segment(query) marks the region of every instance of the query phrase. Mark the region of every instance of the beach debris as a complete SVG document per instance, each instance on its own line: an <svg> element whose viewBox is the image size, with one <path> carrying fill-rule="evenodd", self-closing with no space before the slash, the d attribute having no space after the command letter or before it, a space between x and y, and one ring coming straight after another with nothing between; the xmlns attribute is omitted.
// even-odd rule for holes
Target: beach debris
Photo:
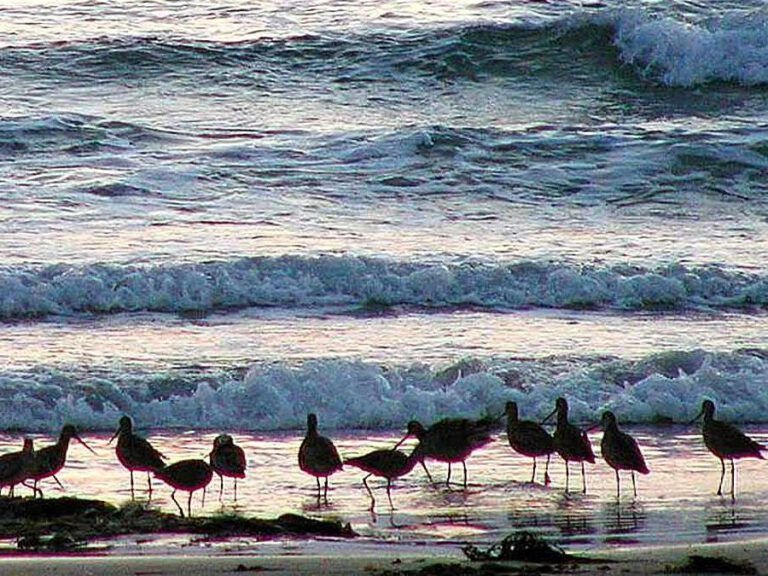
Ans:
<svg viewBox="0 0 768 576"><path fill-rule="evenodd" d="M577 561L558 546L548 543L541 537L529 531L520 531L507 536L501 541L484 550L470 544L462 547L462 552L472 561L515 561L545 563L563 563Z"/></svg>
<svg viewBox="0 0 768 576"><path fill-rule="evenodd" d="M66 532L56 532L52 534L43 536L35 534L26 536L22 536L17 539L17 549L25 551L50 552L71 552L82 548L87 545L87 541L82 538Z"/></svg>
<svg viewBox="0 0 768 576"><path fill-rule="evenodd" d="M754 565L748 561L735 561L723 557L715 556L690 555L683 563L677 566L668 566L665 572L675 574L736 574L751 575L759 573Z"/></svg>
<svg viewBox="0 0 768 576"><path fill-rule="evenodd" d="M530 572L524 571L519 568L490 563L483 564L479 566L473 566L456 562L454 563L445 563L438 562L434 563L430 563L423 567L415 569L408 569L386 570L376 573L377 576L494 576L517 575L524 573L531 574ZM536 575L541 571L535 571Z"/></svg>

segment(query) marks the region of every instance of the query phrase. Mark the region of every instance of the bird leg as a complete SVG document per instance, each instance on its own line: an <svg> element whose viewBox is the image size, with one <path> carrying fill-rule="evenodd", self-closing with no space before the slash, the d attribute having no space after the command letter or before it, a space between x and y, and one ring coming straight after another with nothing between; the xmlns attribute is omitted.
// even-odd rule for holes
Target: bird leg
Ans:
<svg viewBox="0 0 768 576"><path fill-rule="evenodd" d="M451 468L451 462L448 462L448 472L446 480L446 486L450 489Z"/></svg>
<svg viewBox="0 0 768 576"><path fill-rule="evenodd" d="M234 481L234 500L236 503L237 499L237 478L235 478Z"/></svg>
<svg viewBox="0 0 768 576"><path fill-rule="evenodd" d="M220 485L219 502L222 502L223 498L223 483L224 485L223 479L223 475L220 475Z"/></svg>
<svg viewBox="0 0 768 576"><path fill-rule="evenodd" d="M130 477L131 495L132 501L135 500L134 486L134 482L133 471L129 469Z"/></svg>
<svg viewBox="0 0 768 576"><path fill-rule="evenodd" d="M565 460L566 470L566 481L565 492L568 493L569 491L569 465L568 460Z"/></svg>
<svg viewBox="0 0 768 576"><path fill-rule="evenodd" d="M637 498L637 494L636 485L635 479L634 470L631 471L631 476L632 480L634 497Z"/></svg>
<svg viewBox="0 0 768 576"><path fill-rule="evenodd" d="M587 492L586 481L585 472L585 468L584 461L581 461L581 467L582 479L583 489L582 491L585 495Z"/></svg>
<svg viewBox="0 0 768 576"><path fill-rule="evenodd" d="M467 470L466 465L464 460L462 460L463 474L464 474L463 479L463 487L466 492L467 489Z"/></svg>
<svg viewBox="0 0 768 576"><path fill-rule="evenodd" d="M375 503L375 499L372 491L367 483L367 479L372 475L370 473L363 478L363 483L365 487L368 492L371 499L371 504L369 510L372 512L374 512Z"/></svg>
<svg viewBox="0 0 768 576"><path fill-rule="evenodd" d="M616 482L617 486L617 490L616 495L618 501L620 498L620 477L618 469L615 469ZM634 476L633 478L633 483L634 481Z"/></svg>
<svg viewBox="0 0 768 576"><path fill-rule="evenodd" d="M434 485L434 481L424 461L422 460L421 459L421 464L427 476L430 483Z"/></svg>
<svg viewBox="0 0 768 576"><path fill-rule="evenodd" d="M317 490L317 497L318 505L319 505L321 498L321 486L320 481L318 476L316 476Z"/></svg>
<svg viewBox="0 0 768 576"><path fill-rule="evenodd" d="M532 484L535 483L536 462L536 457L533 457L533 469L532 473L531 482Z"/></svg>
<svg viewBox="0 0 768 576"><path fill-rule="evenodd" d="M725 473L725 471L726 473L724 460L721 457L721 473L720 482L718 487L717 494L718 496L722 496L722 485Z"/></svg>
<svg viewBox="0 0 768 576"><path fill-rule="evenodd" d="M326 475L324 483L324 495L323 495L325 503L328 504L327 494L328 490L328 478Z"/></svg>
<svg viewBox="0 0 768 576"><path fill-rule="evenodd" d="M550 463L550 459L551 455L547 453L547 458L545 467L544 482L545 486L548 486L551 482L550 476L549 476L548 472L548 468Z"/></svg>
<svg viewBox="0 0 768 576"><path fill-rule="evenodd" d="M61 489L64 490L64 486L63 485L56 476L57 475L52 475L53 478ZM38 481L35 481L35 485L36 483Z"/></svg>
<svg viewBox="0 0 768 576"><path fill-rule="evenodd" d="M390 478L388 478L387 481L387 489L386 487L387 494L389 501L391 510L394 510L394 508L391 496L391 482L392 482Z"/></svg>
<svg viewBox="0 0 768 576"><path fill-rule="evenodd" d="M731 465L731 497L732 501L735 501L735 464L733 458L730 459Z"/></svg>
<svg viewBox="0 0 768 576"><path fill-rule="evenodd" d="M191 518L191 503L193 492L194 491L190 491L188 497L188 517Z"/></svg>
<svg viewBox="0 0 768 576"><path fill-rule="evenodd" d="M180 515L183 519L184 515L183 509L181 506L178 502L175 497L176 490L174 489L172 492L171 497L174 502L177 506L179 510L180 514Z"/></svg>
<svg viewBox="0 0 768 576"><path fill-rule="evenodd" d="M203 489L203 491L201 503L201 507L203 507L204 509L205 504L206 488L208 488L204 486ZM191 491L190 493L190 500L191 498Z"/></svg>
<svg viewBox="0 0 768 576"><path fill-rule="evenodd" d="M152 484L151 477L149 472L147 472L148 488L148 501L151 501L152 497Z"/></svg>

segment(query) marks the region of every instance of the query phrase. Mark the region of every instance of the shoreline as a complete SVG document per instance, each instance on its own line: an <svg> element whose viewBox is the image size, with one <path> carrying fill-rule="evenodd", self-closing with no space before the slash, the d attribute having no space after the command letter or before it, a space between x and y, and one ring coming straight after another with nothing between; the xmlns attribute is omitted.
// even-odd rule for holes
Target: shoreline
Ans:
<svg viewBox="0 0 768 576"><path fill-rule="evenodd" d="M434 550L390 550L388 545L367 543L361 546L350 543L329 545L324 553L313 548L306 554L291 552L280 554L243 553L214 555L206 554L150 554L144 555L122 554L87 555L79 554L57 555L10 555L0 557L0 576L24 574L37 575L80 576L84 574L101 574L109 576L161 575L183 573L187 576L218 574L268 573L272 576L294 575L309 576L321 573L330 576L363 575L476 574L562 573L571 574L620 574L628 576L648 574L694 573L685 569L686 563L693 555L709 559L722 559L735 568L725 573L765 573L768 569L768 537L738 542L608 549L568 554L574 560L560 564L525 562L474 562ZM586 563L578 559L589 559Z"/></svg>

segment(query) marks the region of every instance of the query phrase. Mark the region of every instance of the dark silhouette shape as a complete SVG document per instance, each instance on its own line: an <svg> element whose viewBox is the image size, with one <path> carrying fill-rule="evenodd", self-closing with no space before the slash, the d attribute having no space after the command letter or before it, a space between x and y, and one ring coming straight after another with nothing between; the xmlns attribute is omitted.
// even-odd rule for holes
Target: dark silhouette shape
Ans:
<svg viewBox="0 0 768 576"><path fill-rule="evenodd" d="M221 434L214 439L213 445L213 449L209 455L210 459L210 464L214 472L220 476L220 487L219 500L222 499L224 480L224 476L231 477L234 479L234 500L237 501L237 482L238 478L245 478L246 458L243 449L236 445L232 437L226 434Z"/></svg>
<svg viewBox="0 0 768 576"><path fill-rule="evenodd" d="M38 482L47 478L52 477L63 490L63 486L55 475L65 466L67 453L71 439L75 439L92 453L96 454L78 435L75 427L70 424L66 424L61 430L58 441L55 444L47 446L35 451L32 470L28 478L33 480L33 491L43 497L42 490L38 488Z"/></svg>
<svg viewBox="0 0 768 576"><path fill-rule="evenodd" d="M22 483L28 478L34 464L34 448L32 439L25 438L23 444L23 450L10 453L0 456L0 491L5 485L9 487L9 496L13 498L15 485Z"/></svg>
<svg viewBox="0 0 768 576"><path fill-rule="evenodd" d="M317 486L317 499L320 500L321 489L320 482L321 477L325 478L323 497L327 503L328 477L343 468L342 462L338 452L332 441L326 437L319 434L317 430L318 423L316 414L310 413L307 417L307 433L299 448L298 460L300 469L316 478Z"/></svg>
<svg viewBox="0 0 768 576"><path fill-rule="evenodd" d="M109 442L117 438L116 454L118 459L124 467L130 471L131 493L132 500L135 500L133 471L139 471L147 472L149 498L151 501L152 491L152 484L149 472L155 472L165 466L164 459L166 458L145 439L133 433L131 419L127 416L122 416L119 422L119 428Z"/></svg>
<svg viewBox="0 0 768 576"><path fill-rule="evenodd" d="M367 479L372 475L385 478L387 482L386 490L391 509L394 509L391 496L391 490L392 480L403 476L411 472L420 457L416 448L409 456L396 449L383 449L375 450L364 455L345 460L345 464L358 468L368 473L363 479L363 483L371 498L370 510L373 512L375 504L375 499L372 491L367 483Z"/></svg>
<svg viewBox="0 0 768 576"><path fill-rule="evenodd" d="M175 498L175 494L177 490L187 491L189 493L188 500L188 516L191 517L191 501L193 492L203 488L203 499L202 506L204 506L205 494L205 490L212 478L213 474L213 470L209 464L203 460L199 459L189 459L176 462L155 471L155 476L173 488L171 496L172 499L179 509L181 517L185 517L182 507Z"/></svg>
<svg viewBox="0 0 768 576"><path fill-rule="evenodd" d="M565 398L560 397L556 401L556 409L545 418L544 422L548 421L553 415L557 414L557 423L553 438L555 449L565 462L566 468L566 494L569 490L569 461L580 462L583 482L583 493L586 493L586 484L584 462L595 463L595 457L590 442L586 433L568 421L568 404Z"/></svg>
<svg viewBox="0 0 768 576"><path fill-rule="evenodd" d="M607 464L615 470L617 489L617 498L620 498L620 481L619 470L629 470L631 474L634 496L637 497L636 485L634 472L636 471L642 474L648 474L649 470L645 462L644 458L636 441L633 437L619 429L616 417L612 411L605 411L602 416L600 424L604 432L601 442L601 453Z"/></svg>
<svg viewBox="0 0 768 576"><path fill-rule="evenodd" d="M516 402L506 402L505 411L507 419L507 435L509 443L513 450L525 456L533 458L533 467L531 482L535 482L536 458L542 456L547 456L544 477L544 484L549 486L550 482L548 471L551 455L555 450L553 438L539 423L518 419L518 407Z"/></svg>

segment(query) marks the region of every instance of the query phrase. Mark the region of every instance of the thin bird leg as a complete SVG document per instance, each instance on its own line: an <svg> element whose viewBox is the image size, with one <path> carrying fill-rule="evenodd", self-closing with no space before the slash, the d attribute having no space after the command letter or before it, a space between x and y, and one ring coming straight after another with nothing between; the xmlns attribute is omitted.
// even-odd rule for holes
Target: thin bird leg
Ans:
<svg viewBox="0 0 768 576"><path fill-rule="evenodd" d="M64 490L64 486L63 485L56 476L57 475L52 475L53 478L61 489Z"/></svg>
<svg viewBox="0 0 768 576"><path fill-rule="evenodd" d="M148 488L148 501L151 501L152 497L152 484L151 477L149 472L147 472Z"/></svg>
<svg viewBox="0 0 768 576"><path fill-rule="evenodd" d="M464 460L462 460L463 473L464 475L463 480L463 487L466 492L467 489L467 470L466 465Z"/></svg>
<svg viewBox="0 0 768 576"><path fill-rule="evenodd" d="M568 493L569 491L569 469L568 460L565 460L566 472L566 483L565 492Z"/></svg>
<svg viewBox="0 0 768 576"><path fill-rule="evenodd" d="M372 513L374 511L375 503L375 499L372 491L367 483L367 479L372 475L370 473L363 478L363 483L365 487L368 492L371 499L371 504L369 509Z"/></svg>
<svg viewBox="0 0 768 576"><path fill-rule="evenodd" d="M421 459L421 464L431 484L434 484L434 481L424 461L422 460Z"/></svg>
<svg viewBox="0 0 768 576"><path fill-rule="evenodd" d="M391 479L388 478L387 481L387 489L386 487L387 494L389 501L391 510L394 510L394 508L391 496Z"/></svg>
<svg viewBox="0 0 768 576"><path fill-rule="evenodd" d="M134 486L134 482L133 471L129 469L130 474L130 478L131 494L132 501L135 500Z"/></svg>
<svg viewBox="0 0 768 576"><path fill-rule="evenodd" d="M237 499L237 478L235 478L234 481L234 500L236 503Z"/></svg>
<svg viewBox="0 0 768 576"><path fill-rule="evenodd" d="M317 498L319 504L321 497L321 486L320 482L319 477L316 476L317 490Z"/></svg>
<svg viewBox="0 0 768 576"><path fill-rule="evenodd" d="M618 469L615 469L616 482L617 486L617 490L616 494L617 500L620 499L620 477ZM633 481L634 483L634 479L633 477Z"/></svg>
<svg viewBox="0 0 768 576"><path fill-rule="evenodd" d="M179 510L180 514L183 519L184 515L183 509L176 499L175 496L176 491L175 488L172 492L171 497L174 502L177 506Z"/></svg>
<svg viewBox="0 0 768 576"><path fill-rule="evenodd" d="M735 464L733 458L730 459L731 465L731 497L732 501L735 501Z"/></svg>
<svg viewBox="0 0 768 576"><path fill-rule="evenodd" d="M631 471L631 476L632 480L634 497L637 498L637 494L636 485L635 479L634 470Z"/></svg>
<svg viewBox="0 0 768 576"><path fill-rule="evenodd" d="M223 475L220 475L220 486L219 501L222 502L223 498L223 483L224 485L223 479Z"/></svg>
<svg viewBox="0 0 768 576"><path fill-rule="evenodd" d="M584 461L581 461L581 469L582 477L583 489L582 491L585 495L587 491L586 483L585 470L585 468Z"/></svg>
<svg viewBox="0 0 768 576"><path fill-rule="evenodd" d="M548 471L550 460L551 455L549 453L547 456L546 464L545 468L544 481L545 486L548 486L551 482L550 475L549 477Z"/></svg>
<svg viewBox="0 0 768 576"><path fill-rule="evenodd" d="M192 518L191 517L191 503L193 492L194 491L190 491L189 493L188 500L188 517Z"/></svg>
<svg viewBox="0 0 768 576"><path fill-rule="evenodd" d="M448 462L448 472L446 480L446 485L449 489L450 488L451 468L451 462Z"/></svg>
<svg viewBox="0 0 768 576"><path fill-rule="evenodd" d="M328 478L326 475L324 485L324 500L327 505L328 502L327 496L328 488Z"/></svg>
<svg viewBox="0 0 768 576"><path fill-rule="evenodd" d="M722 485L725 473L725 464L723 459L721 457L721 472L720 483L718 487L717 494L718 496L722 496Z"/></svg>
<svg viewBox="0 0 768 576"><path fill-rule="evenodd" d="M532 474L531 481L532 485L535 481L536 463L536 457L533 457L533 469Z"/></svg>
<svg viewBox="0 0 768 576"><path fill-rule="evenodd" d="M203 507L204 509L205 503L206 491L206 487L203 487L203 492L202 496L201 507ZM191 492L190 494L190 500L191 498Z"/></svg>

